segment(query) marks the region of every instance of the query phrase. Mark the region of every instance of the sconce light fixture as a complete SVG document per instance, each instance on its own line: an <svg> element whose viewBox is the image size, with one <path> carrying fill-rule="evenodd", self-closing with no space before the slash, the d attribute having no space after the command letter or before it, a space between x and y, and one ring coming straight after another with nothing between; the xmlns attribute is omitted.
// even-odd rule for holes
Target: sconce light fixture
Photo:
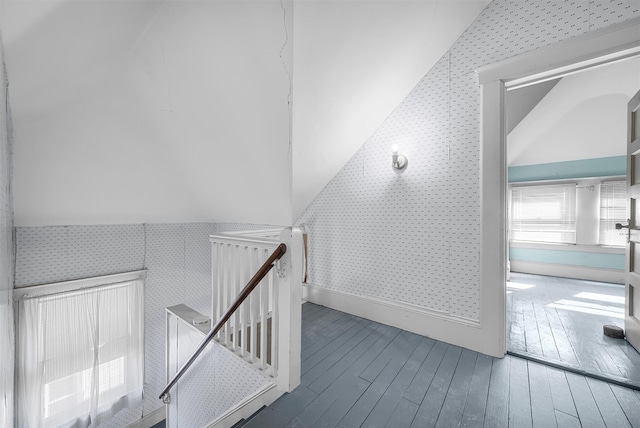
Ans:
<svg viewBox="0 0 640 428"><path fill-rule="evenodd" d="M395 143L392 147L392 165L393 169L397 171L397 172L402 171L406 168L408 164L408 160L405 156L398 153L398 145Z"/></svg>

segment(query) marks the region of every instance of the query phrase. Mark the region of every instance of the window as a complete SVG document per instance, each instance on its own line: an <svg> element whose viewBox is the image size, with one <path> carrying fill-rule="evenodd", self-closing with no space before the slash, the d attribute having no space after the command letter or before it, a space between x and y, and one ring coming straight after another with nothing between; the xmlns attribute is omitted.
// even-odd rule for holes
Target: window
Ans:
<svg viewBox="0 0 640 428"><path fill-rule="evenodd" d="M576 243L576 184L522 186L511 188L511 240L524 241L556 243Z"/></svg>
<svg viewBox="0 0 640 428"><path fill-rule="evenodd" d="M136 404L142 397L144 363L144 327L143 278L114 282L111 275L105 285L85 287L69 291L57 291L56 285L31 288L52 287L43 293L27 294L19 298L19 330L18 385L21 401L18 416L19 426L94 426L105 421L120 409Z"/></svg>
<svg viewBox="0 0 640 428"><path fill-rule="evenodd" d="M610 181L601 183L600 188L600 226L599 241L600 245L620 246L626 245L626 241L627 235L626 230L615 230L615 224L618 223L626 224L627 220L627 206L626 181Z"/></svg>

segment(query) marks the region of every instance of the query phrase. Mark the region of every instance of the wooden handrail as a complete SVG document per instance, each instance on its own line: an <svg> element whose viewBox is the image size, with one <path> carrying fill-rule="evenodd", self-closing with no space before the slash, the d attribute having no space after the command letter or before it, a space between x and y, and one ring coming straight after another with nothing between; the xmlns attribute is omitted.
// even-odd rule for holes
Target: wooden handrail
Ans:
<svg viewBox="0 0 640 428"><path fill-rule="evenodd" d="M233 303L208 334L189 359L172 378L162 392L159 397L163 402L168 403L167 397L169 391L177 382L205 348L222 327L239 307L266 275L273 267L275 262L281 258L286 253L287 249L285 244L281 243L268 258L239 294Z"/></svg>

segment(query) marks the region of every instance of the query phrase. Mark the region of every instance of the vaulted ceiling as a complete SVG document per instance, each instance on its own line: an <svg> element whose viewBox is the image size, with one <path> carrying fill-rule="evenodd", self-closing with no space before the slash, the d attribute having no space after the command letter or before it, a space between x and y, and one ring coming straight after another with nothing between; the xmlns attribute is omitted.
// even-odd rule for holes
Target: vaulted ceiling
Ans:
<svg viewBox="0 0 640 428"><path fill-rule="evenodd" d="M0 29L4 43L14 129L14 177L15 221L17 226L38 225L202 221L292 224L297 217L486 6L489 0L275 1L168 0L164 1L123 0L0 0Z"/></svg>

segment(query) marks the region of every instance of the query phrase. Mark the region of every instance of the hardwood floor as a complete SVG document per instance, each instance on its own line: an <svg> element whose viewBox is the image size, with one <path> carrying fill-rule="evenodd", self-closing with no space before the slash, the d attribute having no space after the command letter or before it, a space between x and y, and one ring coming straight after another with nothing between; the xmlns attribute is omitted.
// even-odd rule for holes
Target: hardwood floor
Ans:
<svg viewBox="0 0 640 428"><path fill-rule="evenodd" d="M620 285L562 278L516 273L511 273L511 282L507 283L508 351L538 358L614 380L640 387L640 355L626 340L607 337L603 333L603 325L608 324L624 327L624 286Z"/></svg>
<svg viewBox="0 0 640 428"><path fill-rule="evenodd" d="M510 356L498 359L306 302L303 307L302 342L302 384L244 423L245 427L449 427L453 426L476 427L640 427L640 392L625 388Z"/></svg>

